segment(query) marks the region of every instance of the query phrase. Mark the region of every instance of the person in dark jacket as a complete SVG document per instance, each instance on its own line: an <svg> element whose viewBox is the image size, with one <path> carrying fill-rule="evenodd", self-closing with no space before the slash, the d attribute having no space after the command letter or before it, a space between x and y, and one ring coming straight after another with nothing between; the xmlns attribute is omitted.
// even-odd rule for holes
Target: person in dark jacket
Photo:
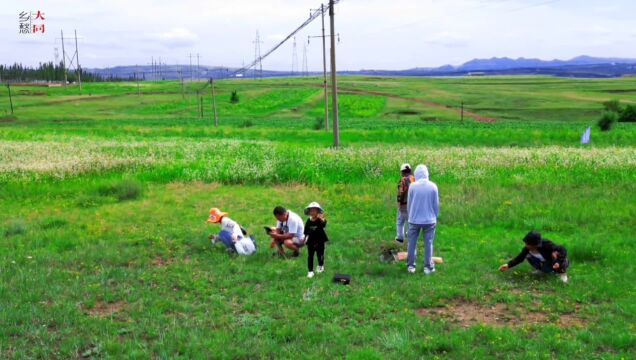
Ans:
<svg viewBox="0 0 636 360"><path fill-rule="evenodd" d="M304 228L305 242L308 249L308 278L312 278L314 275L314 254L317 254L318 262L317 273L322 273L324 270L324 261L325 243L328 242L328 238L325 229L327 222L324 216L324 212L320 205L316 202L311 202L304 211L305 215L309 215Z"/></svg>
<svg viewBox="0 0 636 360"><path fill-rule="evenodd" d="M523 239L525 246L519 254L507 263L500 266L499 271L504 272L526 260L538 273L556 273L563 282L567 283L568 279L566 271L569 266L569 261L567 258L567 251L563 246L557 245L547 239L542 238L541 233L534 231L530 231Z"/></svg>
<svg viewBox="0 0 636 360"><path fill-rule="evenodd" d="M415 179L412 174L411 166L407 163L401 165L400 169L401 171L401 177L397 189L397 208L396 231L396 236L395 241L400 244L404 243L405 233L408 229L408 219L407 204L408 190L411 183L415 182Z"/></svg>

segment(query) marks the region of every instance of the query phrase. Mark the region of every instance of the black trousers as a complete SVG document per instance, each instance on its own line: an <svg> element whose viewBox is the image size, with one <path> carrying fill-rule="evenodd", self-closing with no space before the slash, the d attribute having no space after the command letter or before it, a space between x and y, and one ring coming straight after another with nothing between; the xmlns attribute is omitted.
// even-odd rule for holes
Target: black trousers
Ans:
<svg viewBox="0 0 636 360"><path fill-rule="evenodd" d="M314 264L314 254L316 254L318 259L318 266L324 266L324 259L325 243L319 243L317 244L310 244L306 247L308 247L308 270L313 272Z"/></svg>

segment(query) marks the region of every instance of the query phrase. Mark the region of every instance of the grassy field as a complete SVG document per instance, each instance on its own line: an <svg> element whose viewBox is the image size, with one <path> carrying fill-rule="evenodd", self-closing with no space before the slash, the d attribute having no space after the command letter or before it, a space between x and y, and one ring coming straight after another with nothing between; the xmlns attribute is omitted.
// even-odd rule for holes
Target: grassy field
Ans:
<svg viewBox="0 0 636 360"><path fill-rule="evenodd" d="M630 359L636 357L636 272L634 268L636 216L636 125L618 123L609 133L593 127L601 113L603 101L613 99L636 104L636 78L589 80L523 77L445 78L441 79L344 77L339 81L342 149L331 149L331 133L318 129L323 122L320 78L218 81L216 92L220 127L213 127L209 87L198 83L155 82L135 83L85 84L81 96L77 88L12 87L15 114L10 116L6 87L0 88L0 358L349 358L353 359L426 358ZM426 163L442 197L435 250L445 261L434 276L407 273L405 264L379 263L380 250L394 239L395 193L401 162ZM329 219L326 273L306 279L306 251L297 259L272 259L261 226L273 224L272 207L281 204L299 213L310 200L322 203ZM532 228L568 248L572 263L568 285L550 277L535 277L526 263L507 273L496 272L498 266L522 249L521 237ZM220 207L256 234L260 249L254 257L232 258L220 247L211 247L206 237L219 228L205 224L209 207ZM335 272L352 274L352 285L342 286L330 282ZM579 146L579 137L587 126L593 126L591 146ZM205 95L203 117L198 116L196 90ZM237 91L241 100L236 105L229 102L231 91ZM460 102L465 103L465 121L460 118Z"/></svg>

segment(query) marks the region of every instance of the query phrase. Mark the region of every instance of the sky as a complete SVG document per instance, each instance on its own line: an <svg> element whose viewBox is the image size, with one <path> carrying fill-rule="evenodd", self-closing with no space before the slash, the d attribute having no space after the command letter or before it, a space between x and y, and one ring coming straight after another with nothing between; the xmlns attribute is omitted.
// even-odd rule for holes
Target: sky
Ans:
<svg viewBox="0 0 636 360"><path fill-rule="evenodd" d="M516 58L567 59L581 55L636 58L636 27L632 16L636 13L636 0L342 0L335 8L335 25L340 41L336 46L338 70L379 69L402 69L461 64L474 58L509 57ZM107 67L121 65L149 64L153 58L169 64L189 64L189 54L199 54L201 65L237 67L254 59L254 41L257 29L262 40L261 51L266 52L309 17L310 9L320 7L320 0L178 0L39 0L0 0L0 64L10 64L16 62L32 65L45 61L54 61L56 47L61 60L62 48L60 30L64 31L66 51L75 52L73 33L77 29L80 64L85 68ZM319 18L296 35L297 64L302 67L305 46L309 71L322 70L322 47L320 38L307 38L321 33L321 23ZM263 61L264 70L292 70L293 46L291 40ZM19 12L38 12L44 13L44 19L36 23L45 25L45 33L19 34Z"/></svg>

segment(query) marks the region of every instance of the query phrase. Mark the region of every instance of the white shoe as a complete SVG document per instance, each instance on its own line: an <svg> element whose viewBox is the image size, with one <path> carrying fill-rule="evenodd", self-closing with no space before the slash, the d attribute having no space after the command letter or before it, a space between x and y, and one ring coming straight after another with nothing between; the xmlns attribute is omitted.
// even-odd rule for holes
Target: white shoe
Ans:
<svg viewBox="0 0 636 360"><path fill-rule="evenodd" d="M213 247L216 243L218 239L217 236L212 237L210 240Z"/></svg>
<svg viewBox="0 0 636 360"><path fill-rule="evenodd" d="M412 274L414 274L416 272L416 268L414 267L408 267L408 272Z"/></svg>
<svg viewBox="0 0 636 360"><path fill-rule="evenodd" d="M428 268L424 268L424 274L426 275L430 275L434 273L436 271L435 268L430 269Z"/></svg>
<svg viewBox="0 0 636 360"><path fill-rule="evenodd" d="M308 272L307 276L308 278L312 278L314 277L314 273L315 272L312 271Z"/></svg>
<svg viewBox="0 0 636 360"><path fill-rule="evenodd" d="M564 283L567 283L568 282L568 278L567 273L558 273L558 276L560 280Z"/></svg>
<svg viewBox="0 0 636 360"><path fill-rule="evenodd" d="M324 272L324 266L318 266L316 271L317 273L321 273Z"/></svg>

